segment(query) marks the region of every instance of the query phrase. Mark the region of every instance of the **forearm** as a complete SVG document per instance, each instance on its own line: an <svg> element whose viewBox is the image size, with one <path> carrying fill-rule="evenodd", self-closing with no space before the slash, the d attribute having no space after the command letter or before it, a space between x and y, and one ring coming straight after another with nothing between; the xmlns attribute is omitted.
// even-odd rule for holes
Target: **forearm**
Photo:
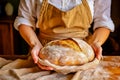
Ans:
<svg viewBox="0 0 120 80"><path fill-rule="evenodd" d="M37 43L37 45L41 45L39 40L38 39L36 34L32 28L33 27L27 27L29 26L23 24L19 26L19 32L20 34L23 38L30 46L31 47L35 46Z"/></svg>
<svg viewBox="0 0 120 80"><path fill-rule="evenodd" d="M96 43L100 45L100 46L103 45L109 36L110 32L110 30L106 28L102 27L98 28L97 28L90 39L87 41L91 44L92 44Z"/></svg>

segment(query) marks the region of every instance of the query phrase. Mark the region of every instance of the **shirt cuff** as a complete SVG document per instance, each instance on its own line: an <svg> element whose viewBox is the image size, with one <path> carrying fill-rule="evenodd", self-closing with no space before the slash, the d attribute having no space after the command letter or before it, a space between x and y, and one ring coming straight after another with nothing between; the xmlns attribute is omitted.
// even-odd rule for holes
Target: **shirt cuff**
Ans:
<svg viewBox="0 0 120 80"><path fill-rule="evenodd" d="M18 27L22 24L24 24L34 28L35 30L35 22L33 21L31 21L27 19L20 17L16 17L14 24L15 29L18 30Z"/></svg>
<svg viewBox="0 0 120 80"><path fill-rule="evenodd" d="M95 28L103 27L107 28L111 30L111 32L114 32L114 23L111 21L106 21L108 22L102 21L98 21L100 22L95 22L94 25L93 30L97 29Z"/></svg>

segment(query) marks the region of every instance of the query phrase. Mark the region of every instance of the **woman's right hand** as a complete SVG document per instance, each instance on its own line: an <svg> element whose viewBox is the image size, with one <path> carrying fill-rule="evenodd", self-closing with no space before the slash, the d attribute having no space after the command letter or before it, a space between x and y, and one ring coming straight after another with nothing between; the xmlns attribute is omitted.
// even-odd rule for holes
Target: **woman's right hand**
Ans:
<svg viewBox="0 0 120 80"><path fill-rule="evenodd" d="M93 43L95 44L91 44L91 46L93 49L95 53L97 59L100 60L102 59L102 47L97 43Z"/></svg>
<svg viewBox="0 0 120 80"><path fill-rule="evenodd" d="M48 70L53 70L53 68L46 66L41 65L38 61L39 57L38 56L40 49L44 46L40 45L36 45L32 48L31 53L31 55L34 61L34 63L36 63L41 69Z"/></svg>

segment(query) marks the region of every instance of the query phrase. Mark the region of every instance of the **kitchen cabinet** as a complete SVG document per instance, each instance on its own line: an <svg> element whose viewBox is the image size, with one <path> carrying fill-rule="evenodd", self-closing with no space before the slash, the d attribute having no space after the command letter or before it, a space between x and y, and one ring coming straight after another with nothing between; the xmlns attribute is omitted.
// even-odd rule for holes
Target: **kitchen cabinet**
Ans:
<svg viewBox="0 0 120 80"><path fill-rule="evenodd" d="M0 17L0 55L16 55L27 54L28 52L28 47L27 43L23 40L19 34L19 32L14 29L13 25L15 17Z"/></svg>
<svg viewBox="0 0 120 80"><path fill-rule="evenodd" d="M14 55L14 48L13 41L14 43L13 38L13 20L9 19L1 19L0 22L0 54L9 55Z"/></svg>

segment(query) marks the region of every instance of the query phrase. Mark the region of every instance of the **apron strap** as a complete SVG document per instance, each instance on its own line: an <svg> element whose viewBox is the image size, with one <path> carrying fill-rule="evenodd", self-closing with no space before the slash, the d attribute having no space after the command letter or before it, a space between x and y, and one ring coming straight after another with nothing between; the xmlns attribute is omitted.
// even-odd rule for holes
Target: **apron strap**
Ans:
<svg viewBox="0 0 120 80"><path fill-rule="evenodd" d="M41 22L43 19L44 12L45 12L47 8L45 7L48 7L48 2L47 4L48 0L43 0L40 12L39 15L40 13L38 23L42 23Z"/></svg>

